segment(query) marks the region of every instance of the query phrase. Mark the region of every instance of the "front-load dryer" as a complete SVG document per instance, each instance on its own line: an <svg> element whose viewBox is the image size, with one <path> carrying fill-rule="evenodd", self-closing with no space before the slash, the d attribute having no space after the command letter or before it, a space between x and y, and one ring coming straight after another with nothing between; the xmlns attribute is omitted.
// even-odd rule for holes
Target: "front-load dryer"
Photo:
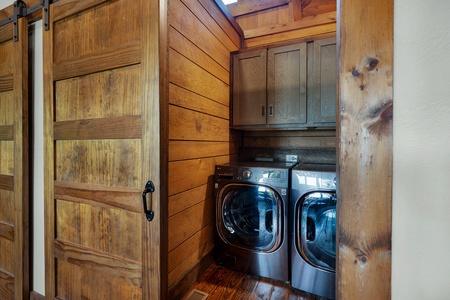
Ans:
<svg viewBox="0 0 450 300"><path fill-rule="evenodd" d="M336 233L336 165L310 164L300 164L292 170L291 199L291 261L292 265L291 272L291 287L310 293L331 299L335 298Z"/></svg>
<svg viewBox="0 0 450 300"><path fill-rule="evenodd" d="M228 164L216 166L215 175L216 217L215 246L215 257L216 263L228 268L263 277L284 281L289 281L288 209L289 201L290 171L295 163L257 162L236 162Z"/></svg>

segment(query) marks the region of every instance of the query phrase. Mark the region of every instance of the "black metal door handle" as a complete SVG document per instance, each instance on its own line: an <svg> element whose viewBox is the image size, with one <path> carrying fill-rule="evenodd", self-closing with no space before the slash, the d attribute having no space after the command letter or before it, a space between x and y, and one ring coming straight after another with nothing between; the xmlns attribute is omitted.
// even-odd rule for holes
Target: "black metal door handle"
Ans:
<svg viewBox="0 0 450 300"><path fill-rule="evenodd" d="M150 209L147 209L147 201L146 196L148 192L152 193L156 190L152 181L148 181L142 194L144 212L148 221L152 221L154 217L154 213L152 209L151 210L152 205L150 205Z"/></svg>

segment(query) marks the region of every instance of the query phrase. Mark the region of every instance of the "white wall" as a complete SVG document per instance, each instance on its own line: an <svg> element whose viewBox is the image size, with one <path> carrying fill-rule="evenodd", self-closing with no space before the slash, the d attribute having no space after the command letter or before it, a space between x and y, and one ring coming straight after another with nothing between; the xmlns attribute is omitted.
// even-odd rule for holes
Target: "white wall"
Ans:
<svg viewBox="0 0 450 300"><path fill-rule="evenodd" d="M32 80L33 94L32 98L33 104L33 123L32 127L33 159L33 190L31 190L33 202L33 223L30 229L30 233L33 237L33 263L32 267L33 273L32 289L42 295L45 295L45 263L44 240L44 146L43 119L44 115L43 104L43 67L42 20L31 25L29 29L30 35L29 43L31 52L29 58L32 65L32 73L30 73Z"/></svg>
<svg viewBox="0 0 450 300"><path fill-rule="evenodd" d="M44 184L43 163L43 75L42 48L42 21L39 21L29 27L30 35L29 43L31 52L29 57L32 65L32 73L29 74L32 78L32 86L33 90L30 93L33 104L33 123L30 133L33 137L33 146L34 150L33 155L33 190L29 190L33 200L32 208L33 206L32 216L33 222L30 226L30 234L32 237L33 249L32 282L31 289L45 296L45 264L44 241L44 193L43 188ZM13 4L14 0L0 0L0 9Z"/></svg>
<svg viewBox="0 0 450 300"><path fill-rule="evenodd" d="M450 0L425 1L421 0L394 0L394 126L393 229L392 299L399 300L408 299L450 299Z"/></svg>

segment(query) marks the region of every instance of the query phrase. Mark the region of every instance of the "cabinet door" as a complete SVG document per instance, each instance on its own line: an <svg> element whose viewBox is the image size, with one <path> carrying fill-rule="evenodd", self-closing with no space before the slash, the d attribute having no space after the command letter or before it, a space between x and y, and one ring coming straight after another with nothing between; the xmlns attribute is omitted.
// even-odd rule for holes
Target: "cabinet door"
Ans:
<svg viewBox="0 0 450 300"><path fill-rule="evenodd" d="M306 43L305 43L269 49L268 54L268 118L268 125L297 124L305 124L307 120L306 117L306 100L306 76L307 68Z"/></svg>
<svg viewBox="0 0 450 300"><path fill-rule="evenodd" d="M337 69L336 40L334 38L330 39L318 40L313 43L312 82L311 96L312 102L312 125L331 125L336 122L336 85Z"/></svg>
<svg viewBox="0 0 450 300"><path fill-rule="evenodd" d="M246 125L266 125L266 55L267 51L265 49L256 51L238 54L233 57L233 126Z"/></svg>

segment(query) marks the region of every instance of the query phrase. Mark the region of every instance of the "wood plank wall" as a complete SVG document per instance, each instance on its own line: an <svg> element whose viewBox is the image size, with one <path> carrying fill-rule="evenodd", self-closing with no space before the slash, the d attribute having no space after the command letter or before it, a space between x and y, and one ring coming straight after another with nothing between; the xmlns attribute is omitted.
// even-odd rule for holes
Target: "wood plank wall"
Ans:
<svg viewBox="0 0 450 300"><path fill-rule="evenodd" d="M253 160L256 158L272 158L275 160L283 160L289 154L295 154L301 162L306 162L323 163L332 164L336 163L336 130L328 129L330 130L306 130L272 131L249 131L243 133L242 144L239 154L239 159L244 160Z"/></svg>
<svg viewBox="0 0 450 300"><path fill-rule="evenodd" d="M243 45L244 48L252 48L292 40L317 36L325 36L336 33L336 0L275 0L271 1L251 0L247 0L227 5L228 8L242 29L245 37Z"/></svg>
<svg viewBox="0 0 450 300"><path fill-rule="evenodd" d="M222 13L211 0L171 0L168 7L169 65L169 140L168 231L169 294L175 289L180 281L206 256L212 252L214 237L214 217L213 178L215 165L225 163L236 159L240 138L240 133L229 130L230 108L230 53L239 49L241 41L239 36Z"/></svg>

